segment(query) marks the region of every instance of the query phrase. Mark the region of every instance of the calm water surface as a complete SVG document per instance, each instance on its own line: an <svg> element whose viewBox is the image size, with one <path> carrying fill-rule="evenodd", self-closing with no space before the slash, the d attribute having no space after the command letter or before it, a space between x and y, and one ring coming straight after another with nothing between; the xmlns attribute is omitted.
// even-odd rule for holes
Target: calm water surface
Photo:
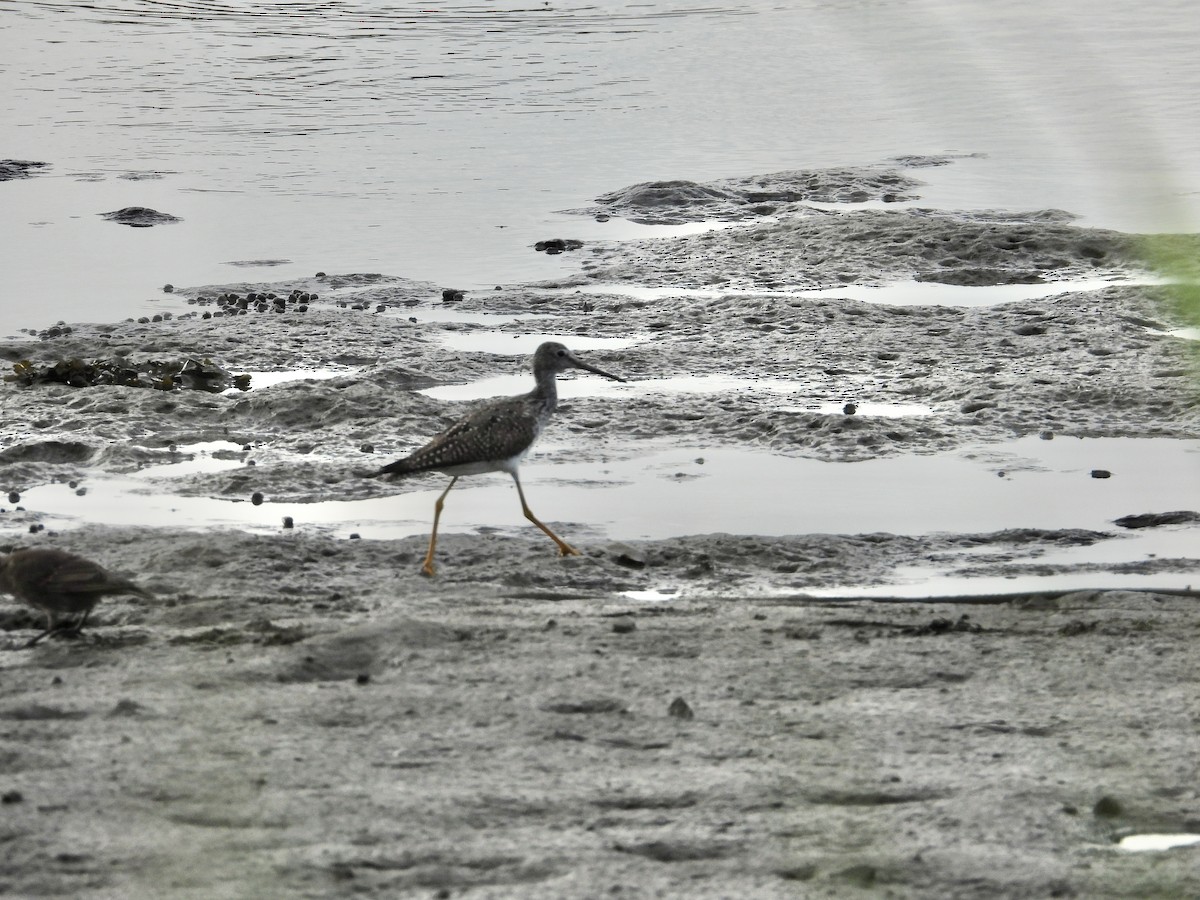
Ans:
<svg viewBox="0 0 1200 900"><path fill-rule="evenodd" d="M1200 21L1189 0L1096 0L1083 15L1078 4L1023 0L987 5L963 0L738 2L513 2L425 3L101 0L89 3L0 0L0 157L47 161L53 166L35 179L0 183L0 334L61 319L105 320L147 311L162 286L285 278L317 271L381 271L469 289L572 272L574 259L535 254L529 245L548 236L620 236L623 226L557 214L611 189L655 178L707 179L786 169L875 163L897 154L978 153L949 167L924 171L931 182L923 203L947 207L1066 208L1092 224L1142 231L1195 228L1200 221ZM103 221L97 214L131 205L149 206L184 218L175 225L136 230ZM229 266L252 259L275 265Z"/></svg>

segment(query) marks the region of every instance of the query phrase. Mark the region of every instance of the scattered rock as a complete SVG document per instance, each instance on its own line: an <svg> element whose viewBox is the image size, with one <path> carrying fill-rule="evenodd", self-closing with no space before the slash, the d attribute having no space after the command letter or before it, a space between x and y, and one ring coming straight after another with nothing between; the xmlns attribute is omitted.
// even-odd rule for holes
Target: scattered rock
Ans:
<svg viewBox="0 0 1200 900"><path fill-rule="evenodd" d="M100 214L104 219L132 227L149 227L182 221L180 218L148 208L140 207L127 207L114 211Z"/></svg>
<svg viewBox="0 0 1200 900"><path fill-rule="evenodd" d="M674 718L685 720L690 720L694 718L694 712L688 703L681 697L676 697L671 703L668 708L668 715Z"/></svg>
<svg viewBox="0 0 1200 900"><path fill-rule="evenodd" d="M535 251L542 252L553 255L582 248L584 242L574 239L552 239L536 242L534 246Z"/></svg>
<svg viewBox="0 0 1200 900"><path fill-rule="evenodd" d="M617 564L632 569L642 569L648 564L644 553L628 544L622 543L615 543L610 546L609 550Z"/></svg>
<svg viewBox="0 0 1200 900"><path fill-rule="evenodd" d="M7 159L9 160L0 160L0 181L5 181L30 177L36 170L49 165L43 162Z"/></svg>
<svg viewBox="0 0 1200 900"><path fill-rule="evenodd" d="M234 388L243 391L249 390L251 377L245 374L235 375L208 359L160 360L133 361L119 357L114 359L88 361L78 358L66 359L51 365L39 366L25 359L14 364L12 374L4 376L4 381L27 387L48 384L62 384L79 388L107 385L156 389L161 391L196 390L218 393Z"/></svg>
<svg viewBox="0 0 1200 900"><path fill-rule="evenodd" d="M1133 514L1124 516L1114 520L1114 524L1124 528L1131 529L1157 527L1169 525L1194 524L1200 522L1200 512L1182 510L1160 513ZM15 502L10 497L10 502Z"/></svg>

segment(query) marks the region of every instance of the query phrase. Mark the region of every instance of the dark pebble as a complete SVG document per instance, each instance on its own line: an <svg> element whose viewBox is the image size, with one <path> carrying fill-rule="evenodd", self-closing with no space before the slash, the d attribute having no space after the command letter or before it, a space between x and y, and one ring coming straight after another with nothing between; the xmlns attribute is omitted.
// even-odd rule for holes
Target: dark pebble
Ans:
<svg viewBox="0 0 1200 900"><path fill-rule="evenodd" d="M282 520L282 527L285 529L290 529L294 528L294 522L293 517L289 516L285 516Z"/></svg>
<svg viewBox="0 0 1200 900"><path fill-rule="evenodd" d="M7 498L9 502L15 504L20 502L20 495L17 491L13 491L9 493Z"/></svg>
<svg viewBox="0 0 1200 900"><path fill-rule="evenodd" d="M1110 471L1101 469L1093 469L1090 473L1091 477L1097 479L1107 479L1113 476Z"/></svg>
<svg viewBox="0 0 1200 900"><path fill-rule="evenodd" d="M264 495L260 492L256 492L252 495L251 500L252 504L256 506L261 505L264 501Z"/></svg>
<svg viewBox="0 0 1200 900"><path fill-rule="evenodd" d="M694 718L694 713L689 704L681 697L677 697L672 702L668 708L668 714L673 717L685 720L689 720Z"/></svg>

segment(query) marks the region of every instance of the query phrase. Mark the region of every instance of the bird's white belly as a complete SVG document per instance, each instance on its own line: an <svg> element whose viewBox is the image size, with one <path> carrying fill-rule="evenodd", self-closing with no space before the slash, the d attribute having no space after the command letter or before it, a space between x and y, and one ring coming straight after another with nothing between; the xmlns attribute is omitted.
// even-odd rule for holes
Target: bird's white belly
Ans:
<svg viewBox="0 0 1200 900"><path fill-rule="evenodd" d="M504 472L511 475L515 474L521 461L529 449L509 458L498 460L475 461L441 467L440 471L446 474L457 477L494 472Z"/></svg>

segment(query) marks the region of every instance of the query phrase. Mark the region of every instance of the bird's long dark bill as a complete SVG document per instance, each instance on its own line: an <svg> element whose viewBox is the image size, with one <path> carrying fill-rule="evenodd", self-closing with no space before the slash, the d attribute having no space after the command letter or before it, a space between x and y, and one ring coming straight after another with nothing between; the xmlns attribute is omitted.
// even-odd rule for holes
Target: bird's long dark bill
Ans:
<svg viewBox="0 0 1200 900"><path fill-rule="evenodd" d="M586 363L572 356L572 363L577 367L619 382L627 382L625 378L612 374L592 365Z"/></svg>

